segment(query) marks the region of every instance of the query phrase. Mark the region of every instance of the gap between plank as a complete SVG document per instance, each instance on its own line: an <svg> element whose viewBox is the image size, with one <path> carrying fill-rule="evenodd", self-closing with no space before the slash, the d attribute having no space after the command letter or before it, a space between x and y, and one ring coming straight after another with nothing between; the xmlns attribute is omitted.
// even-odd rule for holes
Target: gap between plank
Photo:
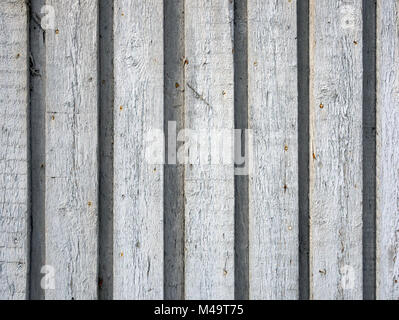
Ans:
<svg viewBox="0 0 399 320"><path fill-rule="evenodd" d="M363 86L363 288L363 299L368 300L376 300L376 0L363 0L363 67L364 71Z"/></svg>
<svg viewBox="0 0 399 320"><path fill-rule="evenodd" d="M299 211L299 296L300 300L309 300L309 204L309 0L300 0L297 4L297 19L298 71L298 157Z"/></svg>
<svg viewBox="0 0 399 320"><path fill-rule="evenodd" d="M113 113L114 111L114 74L113 61L114 57L113 26L114 2L107 0L100 0L99 5L99 82L99 137L99 200L99 273L98 296L100 300L113 300L113 193L113 178L114 167L113 162L114 156L113 147L114 125Z"/></svg>

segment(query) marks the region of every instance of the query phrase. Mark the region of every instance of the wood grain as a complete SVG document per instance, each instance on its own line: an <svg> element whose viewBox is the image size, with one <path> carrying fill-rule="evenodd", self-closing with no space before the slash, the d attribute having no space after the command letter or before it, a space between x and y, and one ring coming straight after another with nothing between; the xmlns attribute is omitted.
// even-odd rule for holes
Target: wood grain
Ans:
<svg viewBox="0 0 399 320"><path fill-rule="evenodd" d="M399 262L398 258L399 252L399 136L399 14L399 2L395 0L377 1L377 126L377 299L399 300Z"/></svg>
<svg viewBox="0 0 399 320"><path fill-rule="evenodd" d="M114 125L114 285L114 299L163 299L163 293L163 164L163 156L159 162L146 158L146 150L150 145L146 139L147 134L159 130L163 131L163 90L164 86L163 73L163 1L159 0L119 0L114 2L114 74L115 80ZM163 151L162 144L157 151ZM161 142L158 137L155 142Z"/></svg>
<svg viewBox="0 0 399 320"><path fill-rule="evenodd" d="M186 153L191 160L185 171L185 299L234 299L234 179L233 146L227 152L231 152L231 158L224 162L217 163L215 153L211 164L208 157L202 157L194 141L186 141ZM185 5L185 110L185 128L193 130L200 140L204 149L209 151L211 143L216 137L212 130L226 129L225 139L229 137L233 143L234 113L234 100L233 33L233 5L231 1L218 0L214 1L186 0Z"/></svg>
<svg viewBox="0 0 399 320"><path fill-rule="evenodd" d="M362 0L345 1L311 0L310 7L310 180L310 299L362 299L362 141L362 86L363 82L362 51Z"/></svg>
<svg viewBox="0 0 399 320"><path fill-rule="evenodd" d="M47 30L46 35L46 194L46 219L45 223L46 237L46 264L55 268L55 289L48 288L45 293L46 299L96 299L98 283L98 183L98 97L97 93L98 35L97 29L98 17L98 0L78 0L68 1L48 0L46 4L54 7L56 15L55 24L56 30Z"/></svg>
<svg viewBox="0 0 399 320"><path fill-rule="evenodd" d="M253 160L253 167L249 182L249 299L295 299L299 298L298 281L298 251L299 247L298 238L298 128L297 120L298 110L297 61L297 26L296 19L297 1L248 1L248 48L249 128L253 131L254 141L252 154Z"/></svg>
<svg viewBox="0 0 399 320"><path fill-rule="evenodd" d="M0 271L0 300L22 300L28 298L27 283L27 273L29 269L28 260L29 245L28 241L29 237L28 219L29 209L29 174L28 120L28 25L27 8L24 0L8 0L0 2L0 137Z"/></svg>

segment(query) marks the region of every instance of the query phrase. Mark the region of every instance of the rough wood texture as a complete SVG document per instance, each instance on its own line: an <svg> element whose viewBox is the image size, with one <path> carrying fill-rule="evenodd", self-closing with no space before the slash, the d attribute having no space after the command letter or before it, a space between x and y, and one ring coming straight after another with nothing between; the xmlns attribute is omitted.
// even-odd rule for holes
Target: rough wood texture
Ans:
<svg viewBox="0 0 399 320"><path fill-rule="evenodd" d="M362 129L362 0L346 1L310 0L310 172L310 299L362 299L362 293Z"/></svg>
<svg viewBox="0 0 399 320"><path fill-rule="evenodd" d="M0 300L22 300L28 297L27 287L28 257L28 217L29 207L28 158L28 66L27 47L28 41L27 8L24 0L8 0L0 2L0 136L0 269Z"/></svg>
<svg viewBox="0 0 399 320"><path fill-rule="evenodd" d="M167 151L166 158L167 164L165 167L164 210L165 221L164 228L165 250L164 281L164 289L165 299L184 299L184 165L176 163L174 156L176 155L176 137L171 131L169 135L168 129L176 128L177 133L184 128L184 62L185 47L184 38L184 0L175 0L173 1L164 1L164 23L165 31L164 36L165 46L164 50L165 62L165 71L164 75L165 85L164 93L165 103L165 119L164 123Z"/></svg>
<svg viewBox="0 0 399 320"><path fill-rule="evenodd" d="M98 156L97 151L98 139L97 54L98 46L97 19L98 0L79 0L67 1L49 0L45 3L54 7L56 15L55 25L56 29L46 32L46 192L46 264L55 268L55 289L48 288L45 293L46 299L97 299L98 215Z"/></svg>
<svg viewBox="0 0 399 320"><path fill-rule="evenodd" d="M377 1L378 10L377 15L377 100L377 299L399 299L399 191L399 148L398 144L399 134L399 62L399 2L395 0Z"/></svg>
<svg viewBox="0 0 399 320"><path fill-rule="evenodd" d="M212 154L213 165L209 164L208 157L202 157L194 141L186 141L186 150L192 161L186 166L185 181L185 299L234 299L234 179L233 146L226 151L231 153L231 158L224 163L216 163L217 154ZM186 20L185 25L186 53L185 68L185 128L195 131L203 147L209 151L211 143L216 137L212 130L226 129L231 131L222 136L233 141L234 115L234 71L233 62L234 20L233 5L232 1L218 0L214 1L186 0L185 5ZM228 149L227 142L223 144ZM208 142L209 148L204 147Z"/></svg>
<svg viewBox="0 0 399 320"><path fill-rule="evenodd" d="M153 159L146 159L146 151L150 144L146 139L146 135L157 130L163 131L163 90L164 86L163 73L163 0L119 0L114 2L114 64L115 88L114 137L115 141L114 152L114 299L163 299L163 293L163 166ZM159 143L159 137L152 143Z"/></svg>
<svg viewBox="0 0 399 320"><path fill-rule="evenodd" d="M248 62L249 72L248 76L249 98L249 128L253 130L254 141L253 152L253 170L250 177L249 185L249 299L297 299L299 295L298 284L298 153L297 117L298 113L297 60L297 46L296 1L264 1L258 0L248 2Z"/></svg>
<svg viewBox="0 0 399 320"><path fill-rule="evenodd" d="M399 110L399 0L80 0L0 0L0 300L11 299L313 299L399 299ZM234 176L243 166L234 167L234 129L252 129L250 176ZM50 25L53 12L55 26Z"/></svg>

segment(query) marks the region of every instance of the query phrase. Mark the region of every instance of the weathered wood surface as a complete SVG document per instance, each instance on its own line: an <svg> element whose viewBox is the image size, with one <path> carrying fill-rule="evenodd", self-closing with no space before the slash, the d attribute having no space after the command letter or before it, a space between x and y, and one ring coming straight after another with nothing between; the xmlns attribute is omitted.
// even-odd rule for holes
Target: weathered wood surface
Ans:
<svg viewBox="0 0 399 320"><path fill-rule="evenodd" d="M97 27L98 19L97 12L98 0L77 0L69 1L47 0L46 4L52 6L56 13L55 30L46 30L46 81L45 85L46 103L46 186L45 194L46 265L54 267L55 287L49 286L45 292L46 299L96 299L98 282L97 260L98 256L98 149L98 99L97 92L98 36Z"/></svg>
<svg viewBox="0 0 399 320"><path fill-rule="evenodd" d="M296 17L297 1L248 1L248 63L249 127L253 132L253 166L250 174L249 189L249 299L298 299L298 147L297 123L298 109L297 64L297 30Z"/></svg>
<svg viewBox="0 0 399 320"><path fill-rule="evenodd" d="M27 7L24 0L7 0L0 3L0 278L0 300L21 300L26 299L28 295L27 284L28 280L27 275L29 268L28 262L29 250L28 236L29 194L28 105L28 59L27 55L28 35L28 24Z"/></svg>
<svg viewBox="0 0 399 320"><path fill-rule="evenodd" d="M233 22L234 14L232 1L217 0L215 1L185 0L185 129L195 130L197 136L186 140L185 150L190 162L185 171L185 299L234 299L234 175L233 152L234 107ZM211 154L211 165L206 153L211 150L216 138L215 131L226 130L222 137L227 139L222 144L226 147L223 151L220 145L218 151L222 151L221 156L226 156L225 161L216 154ZM196 137L200 142L203 152L197 148Z"/></svg>
<svg viewBox="0 0 399 320"><path fill-rule="evenodd" d="M114 282L114 299L163 299L163 293L163 176L163 155L158 159L145 156L152 138L161 138L149 135L157 130L163 131L163 90L164 86L163 73L163 0L142 1L138 0L114 0L114 75L115 79L114 118Z"/></svg>
<svg viewBox="0 0 399 320"><path fill-rule="evenodd" d="M399 2L395 0L386 0L377 2L377 110L377 299L399 299L399 191L399 108Z"/></svg>
<svg viewBox="0 0 399 320"><path fill-rule="evenodd" d="M362 294L362 122L362 0L345 1L311 0L310 5L310 295L312 299L362 299Z"/></svg>
<svg viewBox="0 0 399 320"><path fill-rule="evenodd" d="M1 0L0 5L0 300L11 299L308 299L399 299L399 214L399 152L398 148L399 124L399 0L307 0L270 1L132 0ZM233 128L252 128L250 176L234 176Z"/></svg>

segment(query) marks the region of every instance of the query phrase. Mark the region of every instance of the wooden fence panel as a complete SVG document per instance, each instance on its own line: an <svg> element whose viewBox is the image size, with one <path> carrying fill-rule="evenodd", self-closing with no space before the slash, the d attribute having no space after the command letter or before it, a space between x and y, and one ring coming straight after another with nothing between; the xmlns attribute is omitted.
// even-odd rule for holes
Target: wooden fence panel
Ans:
<svg viewBox="0 0 399 320"><path fill-rule="evenodd" d="M297 30L296 17L297 1L248 1L248 65L249 127L253 132L253 165L250 173L249 188L249 299L297 299L299 295L298 284L299 261L298 252L298 129L297 121L298 109L297 64Z"/></svg>
<svg viewBox="0 0 399 320"><path fill-rule="evenodd" d="M27 274L29 269L28 260L29 253L28 233L29 195L28 130L28 43L27 8L24 0L8 0L0 2L0 146L0 279L0 300L21 300L27 298Z"/></svg>
<svg viewBox="0 0 399 320"><path fill-rule="evenodd" d="M398 258L399 250L399 108L399 2L394 0L377 1L378 8L377 21L377 109L377 299L399 299L399 262Z"/></svg>
<svg viewBox="0 0 399 320"><path fill-rule="evenodd" d="M45 85L46 103L46 188L45 202L46 216L45 220L46 240L46 260L48 276L55 276L55 288L50 283L45 292L46 299L96 299L98 283L97 277L98 237L98 138L97 53L98 38L97 25L98 21L97 10L98 0L79 0L67 1L49 0L45 3L55 9L55 30L46 30L46 81Z"/></svg>
<svg viewBox="0 0 399 320"><path fill-rule="evenodd" d="M292 0L211 0L113 0L0 0L0 300L43 299L299 299L399 299L399 149L399 4L398 0ZM250 175L241 177L243 170L235 167L234 156L238 156L235 127L250 129L244 154Z"/></svg>
<svg viewBox="0 0 399 320"><path fill-rule="evenodd" d="M362 142L362 4L362 0L346 1L310 0L310 150L310 294L312 299L362 299Z"/></svg>
<svg viewBox="0 0 399 320"><path fill-rule="evenodd" d="M234 174L233 151L234 105L233 25L233 5L231 1L217 0L212 2L197 0L186 0L185 7L185 128L194 132L186 141L185 150L190 162L185 171L185 294L187 299L234 299ZM212 145L217 143L218 135L224 130L224 160L211 151ZM211 165L208 160L208 151L211 152ZM219 144L217 150L223 150Z"/></svg>
<svg viewBox="0 0 399 320"><path fill-rule="evenodd" d="M119 0L114 2L114 74L115 80L114 145L114 299L163 299L163 154L152 157L152 153L146 155L149 144L159 142L160 136L156 134L163 131L163 0ZM164 148L158 145L158 151Z"/></svg>

